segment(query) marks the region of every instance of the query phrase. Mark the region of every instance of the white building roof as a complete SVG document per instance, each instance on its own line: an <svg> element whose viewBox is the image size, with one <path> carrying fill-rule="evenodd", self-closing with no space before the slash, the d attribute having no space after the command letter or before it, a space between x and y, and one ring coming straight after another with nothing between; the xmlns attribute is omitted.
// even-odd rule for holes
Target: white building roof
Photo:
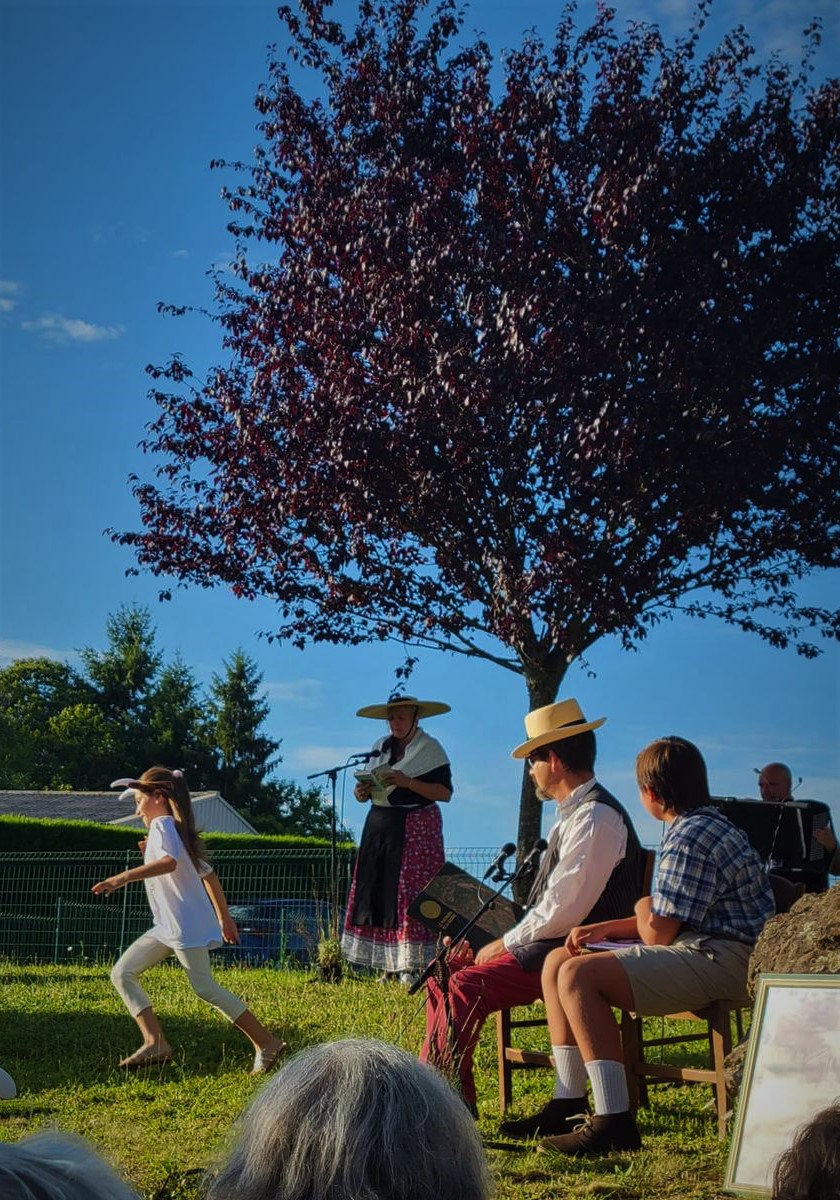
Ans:
<svg viewBox="0 0 840 1200"><path fill-rule="evenodd" d="M40 819L79 820L142 828L142 820L135 815L135 806L130 799L120 800L119 795L112 792L30 791L0 791L0 815L11 815ZM195 793L191 796L197 827L202 833L242 833L253 834L257 832L217 791Z"/></svg>

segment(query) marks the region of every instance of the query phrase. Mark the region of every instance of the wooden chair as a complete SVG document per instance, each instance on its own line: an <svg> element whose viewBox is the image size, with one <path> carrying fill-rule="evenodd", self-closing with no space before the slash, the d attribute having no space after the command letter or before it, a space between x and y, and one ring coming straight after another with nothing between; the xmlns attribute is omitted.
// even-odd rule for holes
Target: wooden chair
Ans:
<svg viewBox="0 0 840 1200"><path fill-rule="evenodd" d="M725 1001L717 1001L701 1009L671 1014L664 1018L646 1018L649 1020L678 1020L698 1022L702 1027L695 1033L645 1037L643 1019L630 1012L621 1011L620 1022L623 1053L632 1110L648 1103L648 1082L707 1083L713 1087L718 1121L718 1132L721 1139L726 1136L727 1102L723 1062L732 1048L732 1020L734 1016L738 1042L743 1039L743 1011ZM547 1025L546 1016L513 1020L510 1009L497 1012L497 1045L500 1109L504 1113L512 1101L512 1072L517 1069L554 1068L551 1054L522 1049L512 1044L512 1030ZM650 1052L667 1046L705 1041L708 1051L708 1065L703 1068L653 1062L647 1057ZM769 878L773 889L777 914L788 911L804 891L804 884L795 885L771 874ZM649 850L644 894L649 894L655 854Z"/></svg>
<svg viewBox="0 0 840 1200"><path fill-rule="evenodd" d="M632 1012L621 1011L621 1036L631 1111L648 1104L647 1081L685 1083L708 1083L713 1087L718 1121L718 1133L721 1140L725 1139L728 1108L725 1083L724 1061L732 1048L732 1019L734 1015L739 1041L743 1036L742 1011L726 1001L716 1001L701 1009L670 1014L665 1018L646 1018L650 1021L678 1020L698 1022L704 1027L697 1032L645 1037L643 1019ZM680 1066L672 1063L652 1062L647 1056L651 1050L688 1042L707 1042L709 1063L706 1067Z"/></svg>
<svg viewBox="0 0 840 1200"><path fill-rule="evenodd" d="M547 1026L547 1016L533 1014L525 1018L513 1019L510 1008L497 1011L497 1052L500 1110L503 1116L512 1099L512 1079L514 1070L555 1068L553 1057L547 1053L523 1049L512 1043L513 1030ZM649 896L656 854L655 850L647 850L641 894Z"/></svg>
<svg viewBox="0 0 840 1200"><path fill-rule="evenodd" d="M732 1019L734 1015L738 1041L743 1037L742 1010L724 1001L716 1001L702 1009L671 1014L664 1018L646 1018L650 1021L663 1020L695 1021L704 1025L697 1032L645 1037L643 1019L628 1011L620 1012L621 1038L631 1111L648 1104L648 1081L686 1083L702 1082L710 1084L714 1090L719 1138L725 1138L728 1110L725 1084L724 1061L732 1048ZM502 1010L497 1013L497 1044L500 1111L504 1114L512 1101L512 1074L517 1069L554 1068L554 1060L550 1054L521 1048L511 1044L512 1030L547 1025L546 1018L533 1016L526 1019L512 1019L511 1010ZM704 1041L708 1054L708 1067L692 1067L651 1061L646 1055L662 1047Z"/></svg>
<svg viewBox="0 0 840 1200"><path fill-rule="evenodd" d="M545 1015L513 1020L510 1009L503 1009L496 1012L498 1073L500 1110L503 1116L512 1101L512 1079L513 1071L519 1069L554 1068L554 1060L550 1054L523 1049L512 1044L512 1030L542 1026L547 1028L547 1019Z"/></svg>
<svg viewBox="0 0 840 1200"><path fill-rule="evenodd" d="M743 1010L725 1001L717 1001L701 1009L672 1014L665 1018L648 1018L648 1021L661 1020L697 1021L706 1027L695 1033L669 1036L645 1037L643 1019L630 1012L621 1012L621 1035L631 1110L648 1103L647 1081L696 1082L708 1083L713 1087L718 1120L718 1132L721 1140L726 1137L727 1102L723 1061L732 1049L732 1019L734 1015L738 1043L744 1038ZM646 1054L653 1049L681 1043L707 1041L709 1065L705 1068L680 1067L674 1064L655 1063L648 1060ZM794 884L771 872L768 877L772 887L777 914L788 912L804 892L804 883Z"/></svg>

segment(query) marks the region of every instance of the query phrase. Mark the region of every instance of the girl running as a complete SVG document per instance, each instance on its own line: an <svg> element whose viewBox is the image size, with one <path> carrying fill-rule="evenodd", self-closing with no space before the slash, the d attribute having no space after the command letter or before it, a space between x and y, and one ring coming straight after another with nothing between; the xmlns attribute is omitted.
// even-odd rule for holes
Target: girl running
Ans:
<svg viewBox="0 0 840 1200"><path fill-rule="evenodd" d="M216 873L201 858L203 848L195 827L189 791L181 771L155 766L136 779L121 779L112 784L132 792L138 812L149 832L140 845L145 863L94 884L93 893L107 895L134 881L143 880L155 925L127 949L112 969L110 978L142 1033L143 1045L119 1064L128 1070L168 1062L173 1053L138 978L143 972L174 954L184 967L194 991L234 1023L254 1045L255 1057L251 1075L267 1072L287 1049L287 1044L269 1032L246 1007L242 1001L215 982L210 969L209 949L240 941L237 928L229 913L225 897Z"/></svg>

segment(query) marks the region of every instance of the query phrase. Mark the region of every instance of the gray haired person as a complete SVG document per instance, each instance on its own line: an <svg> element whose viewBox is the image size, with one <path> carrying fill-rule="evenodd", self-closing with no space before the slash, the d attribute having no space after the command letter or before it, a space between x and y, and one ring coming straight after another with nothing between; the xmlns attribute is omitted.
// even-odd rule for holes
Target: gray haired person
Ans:
<svg viewBox="0 0 840 1200"><path fill-rule="evenodd" d="M240 1119L234 1150L209 1184L206 1200L488 1200L494 1192L483 1148L469 1112L448 1084L433 1070L396 1046L373 1039L345 1039L312 1047L296 1055L259 1093Z"/></svg>
<svg viewBox="0 0 840 1200"><path fill-rule="evenodd" d="M138 1200L137 1193L114 1172L83 1139L54 1131L47 1131L27 1137L16 1143L0 1142L0 1196L5 1200Z"/></svg>

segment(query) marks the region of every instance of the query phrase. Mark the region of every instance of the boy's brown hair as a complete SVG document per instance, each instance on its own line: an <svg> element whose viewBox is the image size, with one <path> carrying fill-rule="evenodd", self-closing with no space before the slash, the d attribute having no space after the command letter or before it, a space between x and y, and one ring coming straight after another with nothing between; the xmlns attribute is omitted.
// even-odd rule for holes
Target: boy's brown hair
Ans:
<svg viewBox="0 0 840 1200"><path fill-rule="evenodd" d="M709 804L710 798L706 764L698 748L692 743L680 737L670 736L653 741L638 754L636 761L636 777L639 788L650 791L663 803L666 810L678 813L684 813Z"/></svg>

